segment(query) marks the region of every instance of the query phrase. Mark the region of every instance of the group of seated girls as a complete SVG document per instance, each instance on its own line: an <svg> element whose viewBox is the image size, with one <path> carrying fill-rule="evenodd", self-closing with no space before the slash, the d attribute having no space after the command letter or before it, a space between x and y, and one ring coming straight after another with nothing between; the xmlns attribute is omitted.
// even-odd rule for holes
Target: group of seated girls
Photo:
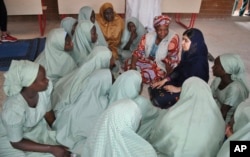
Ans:
<svg viewBox="0 0 250 157"><path fill-rule="evenodd" d="M250 140L250 121L249 114L250 104L243 102L249 97L249 91L246 80L244 63L238 54L222 54L215 59L212 69L215 78L209 87L208 50L202 33L199 29L191 28L184 31L181 43L181 61L179 57L179 36L168 28L172 19L165 15L154 17L155 32L146 33L137 18L130 18L126 26L116 25L120 19L115 13L110 3L105 3L101 8L96 23L94 10L86 6L80 9L78 20L71 18L64 18L61 23L62 28L56 28L50 31L47 37L44 51L40 55L34 62L26 60L13 60L8 71L4 74L5 78L3 89L7 97L3 105L0 120L0 157L68 157L72 156L91 157L206 157L223 157L229 155L229 143L233 140ZM116 60L119 55L126 59L131 57L126 66L126 71L114 78L112 72ZM143 83L149 83L149 98L141 95ZM121 38L121 45L112 39L108 39L108 36L113 37L114 32ZM109 31L120 26L126 28L123 32ZM113 29L105 29L107 25ZM225 133L227 137L225 142Z"/></svg>

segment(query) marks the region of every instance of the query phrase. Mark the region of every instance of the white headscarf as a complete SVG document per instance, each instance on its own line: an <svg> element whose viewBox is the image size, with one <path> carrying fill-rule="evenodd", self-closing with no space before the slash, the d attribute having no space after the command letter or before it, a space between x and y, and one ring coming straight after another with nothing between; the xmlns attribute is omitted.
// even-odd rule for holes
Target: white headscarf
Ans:
<svg viewBox="0 0 250 157"><path fill-rule="evenodd" d="M27 87L31 85L35 80L37 76L39 69L39 64L26 60L22 60L18 61L16 60L12 60L9 70L4 74L5 79L3 87L4 91L7 96L12 96L17 94L21 91L23 87Z"/></svg>

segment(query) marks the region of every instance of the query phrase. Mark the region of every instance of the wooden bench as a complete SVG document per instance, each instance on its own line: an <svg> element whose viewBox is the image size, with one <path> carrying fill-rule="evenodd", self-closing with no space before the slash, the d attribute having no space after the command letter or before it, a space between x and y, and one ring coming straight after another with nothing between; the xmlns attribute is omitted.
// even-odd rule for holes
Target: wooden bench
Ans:
<svg viewBox="0 0 250 157"><path fill-rule="evenodd" d="M89 0L58 0L58 10L60 15L71 14L78 14L81 7L86 6L90 6L95 12L97 15L99 12L99 10L102 4L106 3L104 2L109 2L113 5L114 9L115 12L119 14L124 14L125 12L125 0Z"/></svg>
<svg viewBox="0 0 250 157"><path fill-rule="evenodd" d="M38 15L38 19L40 31L41 37L42 35L43 37L46 26L46 17L44 13L44 9L45 10L48 8L45 6L43 6L43 0L5 0L5 3L8 15Z"/></svg>
<svg viewBox="0 0 250 157"><path fill-rule="evenodd" d="M201 1L203 0L162 0L162 12L165 13L175 13L175 22L179 24L185 28L192 28L194 25L197 15L200 11ZM183 14L184 13L191 13L191 16L189 24L187 25L182 22L181 21L181 14Z"/></svg>

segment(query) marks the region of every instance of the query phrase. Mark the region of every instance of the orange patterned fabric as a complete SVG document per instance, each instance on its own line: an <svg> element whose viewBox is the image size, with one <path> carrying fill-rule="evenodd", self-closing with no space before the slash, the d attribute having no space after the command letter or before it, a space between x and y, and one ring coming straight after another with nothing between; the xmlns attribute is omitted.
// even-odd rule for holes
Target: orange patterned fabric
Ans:
<svg viewBox="0 0 250 157"><path fill-rule="evenodd" d="M141 41L138 46L138 48L132 54L138 58L136 65L140 67L144 83L148 83L156 81L158 81L166 76L166 72L159 68L154 60L154 58L150 57L146 57L145 53L146 39L146 35L144 35L141 40ZM167 55L164 60L161 61L165 63L170 63L171 67L173 68L177 66L179 62L179 38L177 34L171 39L171 40L169 44L166 48L168 51Z"/></svg>
<svg viewBox="0 0 250 157"><path fill-rule="evenodd" d="M178 35L175 35L172 39L170 43L166 49L168 49L168 53L165 59L164 58L164 62L170 63L172 67L176 67L176 66L179 62L179 39ZM142 58L146 59L145 56L145 51L146 39L146 35L144 35L141 40L141 41L138 46L138 47L133 53L133 55L139 58L140 59L144 59Z"/></svg>

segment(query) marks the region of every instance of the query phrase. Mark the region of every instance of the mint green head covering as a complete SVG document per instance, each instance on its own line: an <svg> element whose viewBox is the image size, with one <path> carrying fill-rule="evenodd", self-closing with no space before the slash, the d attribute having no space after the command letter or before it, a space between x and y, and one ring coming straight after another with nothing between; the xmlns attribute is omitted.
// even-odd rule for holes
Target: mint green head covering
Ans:
<svg viewBox="0 0 250 157"><path fill-rule="evenodd" d="M229 157L230 155L230 141L249 141L250 139L250 106L249 101L248 101L241 103L237 108L234 115L234 120L235 122L233 126L233 134L224 142L217 155L217 157Z"/></svg>
<svg viewBox="0 0 250 157"><path fill-rule="evenodd" d="M136 26L137 38L134 40L133 41L132 46L131 44L130 50L133 51L138 45L140 41L142 36L147 33L145 28L138 19L134 17L129 17L131 18L127 19L125 26L125 29L124 29L121 41L121 45L120 48L123 49L129 40L130 36L130 33L128 29L128 23L131 22Z"/></svg>
<svg viewBox="0 0 250 157"><path fill-rule="evenodd" d="M45 63L46 70L48 77L50 77L53 82L55 82L60 78L64 76L69 73L77 67L76 63L75 62L71 56L70 57L69 53L64 50L66 33L64 29L62 28L55 28L50 31L47 38L45 47L44 51L45 55L46 65Z"/></svg>
<svg viewBox="0 0 250 157"><path fill-rule="evenodd" d="M141 89L142 78L139 72L134 70L130 70L121 74L116 80L112 86L110 92L109 98L111 103L124 98L133 99L138 96Z"/></svg>
<svg viewBox="0 0 250 157"><path fill-rule="evenodd" d="M26 60L22 60L18 61L16 60L12 60L9 70L4 74L5 79L3 87L4 91L7 96L12 96L17 94L21 91L23 87L27 87L31 85L35 80L37 76L39 69L39 64Z"/></svg>
<svg viewBox="0 0 250 157"><path fill-rule="evenodd" d="M95 126L92 131L90 135L87 139L82 151L82 156L91 157L109 157L113 156L114 157L157 157L156 153L152 146L149 143L136 133L136 131L140 124L141 116L140 110L136 104L132 100L128 99L124 99L115 102L104 112L95 124Z"/></svg>
<svg viewBox="0 0 250 157"><path fill-rule="evenodd" d="M247 102L242 102L237 108L234 114L234 120L235 122L233 127L233 131L236 132L241 129L245 127L249 122L250 124L250 102L248 101L249 102L245 101Z"/></svg>
<svg viewBox="0 0 250 157"><path fill-rule="evenodd" d="M89 20L90 22L90 16L91 18L92 11L94 11L91 7L87 6L85 6L81 8L78 15L78 19L79 21L84 20ZM96 31L98 35L97 43L95 44L102 46L107 46L108 48L108 45L106 41L99 25L97 21L95 20L94 24L96 28Z"/></svg>
<svg viewBox="0 0 250 157"><path fill-rule="evenodd" d="M75 18L71 17L66 17L61 20L61 24L60 27L64 28L65 31L72 37L73 36L72 31L73 26L77 21Z"/></svg>
<svg viewBox="0 0 250 157"><path fill-rule="evenodd" d="M88 57L86 63L83 64L78 68L60 79L59 80L55 85L54 92L53 90L52 97L52 104L55 105L59 104L66 105L74 103L78 96L79 96L80 90L81 92L84 87L85 89L85 79L92 73L96 70L109 68L110 62L112 55L111 51L106 47L104 46L96 46Z"/></svg>
<svg viewBox="0 0 250 157"><path fill-rule="evenodd" d="M190 77L183 83L180 98L175 105L171 107L167 110L165 112L161 112L160 116L156 120L148 140L159 153L163 156L194 157L214 157L219 149L224 138L225 124L220 111L213 97L209 86L206 82L201 79L197 77Z"/></svg>
<svg viewBox="0 0 250 157"><path fill-rule="evenodd" d="M234 80L240 81L245 87L247 92L246 93L248 98L249 90L249 89L247 85L246 77L246 73L244 63L240 57L239 55L235 54L223 54L219 56L220 60L221 63L226 73L231 74L231 79Z"/></svg>
<svg viewBox="0 0 250 157"><path fill-rule="evenodd" d="M73 37L74 48L72 54L73 59L80 65L85 62L87 57L90 53L92 50L94 45L91 40L91 29L92 29L94 25L91 21L87 20L82 20L84 21L79 21L79 22L76 28L75 33Z"/></svg>
<svg viewBox="0 0 250 157"><path fill-rule="evenodd" d="M90 20L90 17L92 13L93 9L92 8L88 6L85 6L81 8L78 15L78 18L79 22L81 20Z"/></svg>

